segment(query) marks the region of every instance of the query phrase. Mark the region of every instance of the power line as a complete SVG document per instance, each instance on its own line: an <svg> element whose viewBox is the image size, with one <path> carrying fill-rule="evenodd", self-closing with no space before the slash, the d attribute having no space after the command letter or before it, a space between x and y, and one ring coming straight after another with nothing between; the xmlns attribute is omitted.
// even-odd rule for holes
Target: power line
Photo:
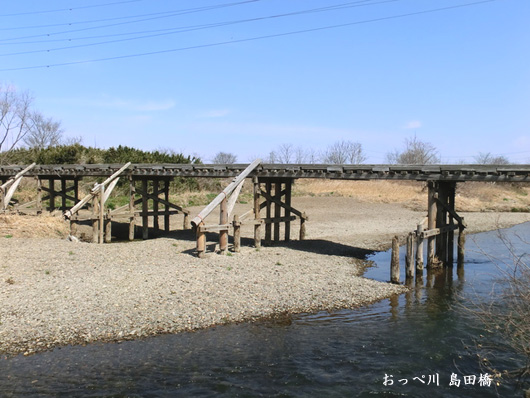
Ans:
<svg viewBox="0 0 530 398"><path fill-rule="evenodd" d="M466 7L474 6L486 3L495 2L500 0L482 0L473 2L427 10L376 18L353 22L326 26L282 33L259 36L249 38L225 41L177 48L147 52L116 56L80 61L74 61L52 64L0 69L1 72L24 70L49 68L53 67L77 65L81 64L133 58L177 52L186 51L196 49L215 47L225 45L289 36L306 33L328 30L357 25L396 19L444 11Z"/></svg>
<svg viewBox="0 0 530 398"><path fill-rule="evenodd" d="M21 55L56 51L100 45L156 37L171 35L192 31L238 24L261 21L268 19L273 19L327 11L334 11L340 9L382 4L392 2L401 1L399 0L385 0L368 4L359 4L367 1L363 0L354 2L346 3L329 7L324 7L269 16L240 20L215 23L185 27L157 30L153 32L160 32L149 35L145 35L129 38L104 41L93 43L76 45L46 49L24 51L13 53L8 53L0 54L0 56L6 56ZM117 35L108 35L103 37L112 37ZM123 33L118 35L126 35Z"/></svg>
<svg viewBox="0 0 530 398"><path fill-rule="evenodd" d="M51 13L62 12L68 12L82 9L95 8L103 7L121 4L132 3L137 2L144 1L146 0L126 0L128 1L123 1L86 6L69 8L39 11L32 11L16 13L8 14L0 14L0 17L8 17L28 15L34 15Z"/></svg>

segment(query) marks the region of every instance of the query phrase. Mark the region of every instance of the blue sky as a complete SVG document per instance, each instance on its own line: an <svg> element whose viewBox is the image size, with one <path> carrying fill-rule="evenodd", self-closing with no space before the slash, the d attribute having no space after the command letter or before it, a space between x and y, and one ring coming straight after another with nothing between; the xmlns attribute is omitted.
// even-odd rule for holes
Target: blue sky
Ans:
<svg viewBox="0 0 530 398"><path fill-rule="evenodd" d="M355 1L289 0L185 0L173 1L151 0L62 0L36 1L3 2L0 12L0 82L33 93L35 107L47 116L61 121L67 136L83 136L83 144L105 148L122 144L148 150L166 148L197 155L207 162L219 151L233 152L241 163L266 155L283 143L318 151L338 140L360 141L370 163L383 163L387 152L398 149L413 135L436 146L444 163L471 162L480 151L505 156L517 163L530 163L530 2L526 0L359 0Z"/></svg>

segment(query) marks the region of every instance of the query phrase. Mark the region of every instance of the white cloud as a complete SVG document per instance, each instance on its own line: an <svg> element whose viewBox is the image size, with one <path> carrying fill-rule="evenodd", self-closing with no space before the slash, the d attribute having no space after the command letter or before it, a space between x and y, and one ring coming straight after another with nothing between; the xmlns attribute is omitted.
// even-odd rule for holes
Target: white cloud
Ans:
<svg viewBox="0 0 530 398"><path fill-rule="evenodd" d="M403 129L417 129L422 127L422 122L418 120L414 120L410 121L403 126Z"/></svg>

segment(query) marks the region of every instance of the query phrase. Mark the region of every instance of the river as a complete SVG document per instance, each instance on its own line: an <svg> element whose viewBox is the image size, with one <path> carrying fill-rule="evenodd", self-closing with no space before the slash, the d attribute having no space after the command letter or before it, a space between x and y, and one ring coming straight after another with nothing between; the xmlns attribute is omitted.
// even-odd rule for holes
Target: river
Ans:
<svg viewBox="0 0 530 398"><path fill-rule="evenodd" d="M461 304L488 299L491 288L499 275L498 261L492 261L483 251L498 258L510 261L508 250L498 240L497 231L468 236L464 274L458 274L455 266L450 274L427 277L406 294L357 309L299 315L274 321L220 326L191 333L160 336L132 342L66 347L28 357L20 356L0 360L0 397L167 397L184 396L269 397L502 397L523 396L513 381L503 381L497 386L495 380L488 386L487 369L481 368L477 359L476 338L485 332L482 326ZM382 252L369 257L365 276L385 282L389 279L390 253ZM515 236L530 237L530 222L503 231L515 245L517 253L528 255L529 246ZM516 359L501 355L497 359L499 366L513 365Z"/></svg>

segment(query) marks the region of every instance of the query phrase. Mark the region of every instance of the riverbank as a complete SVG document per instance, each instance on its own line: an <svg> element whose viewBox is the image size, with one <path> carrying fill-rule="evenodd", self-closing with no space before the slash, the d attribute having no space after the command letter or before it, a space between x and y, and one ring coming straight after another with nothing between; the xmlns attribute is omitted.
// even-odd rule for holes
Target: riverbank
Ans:
<svg viewBox="0 0 530 398"><path fill-rule="evenodd" d="M257 249L251 247L250 230L243 231L244 241L241 253L222 256L214 253L215 236L208 241L208 253L205 259L198 259L193 254L195 242L190 231L178 231L167 236L149 240L103 245L71 242L56 238L38 238L0 237L0 256L3 260L0 269L0 354L32 353L68 344L83 344L99 341L129 340L163 333L172 333L203 328L218 324L247 321L284 314L355 307L403 292L403 287L369 280L361 277L366 251L388 248L392 236L408 233L423 216L424 212L408 209L398 204L364 203L345 197L297 197L292 199L295 207L303 209L309 216L307 241ZM471 233L530 221L529 213L464 213ZM292 236L296 236L297 226L294 222Z"/></svg>

